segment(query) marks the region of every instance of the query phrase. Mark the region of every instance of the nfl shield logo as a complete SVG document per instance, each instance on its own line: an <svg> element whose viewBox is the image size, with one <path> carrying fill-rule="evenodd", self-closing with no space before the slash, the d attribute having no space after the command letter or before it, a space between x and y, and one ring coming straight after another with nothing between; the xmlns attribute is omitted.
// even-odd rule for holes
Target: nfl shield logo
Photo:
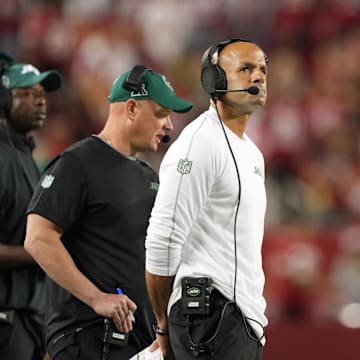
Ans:
<svg viewBox="0 0 360 360"><path fill-rule="evenodd" d="M41 187L45 188L45 189L49 188L52 184L55 178L53 175L46 175L43 180L41 184Z"/></svg>
<svg viewBox="0 0 360 360"><path fill-rule="evenodd" d="M189 174L191 170L192 165L192 161L190 161L187 159L180 159L178 164L177 171L182 174Z"/></svg>

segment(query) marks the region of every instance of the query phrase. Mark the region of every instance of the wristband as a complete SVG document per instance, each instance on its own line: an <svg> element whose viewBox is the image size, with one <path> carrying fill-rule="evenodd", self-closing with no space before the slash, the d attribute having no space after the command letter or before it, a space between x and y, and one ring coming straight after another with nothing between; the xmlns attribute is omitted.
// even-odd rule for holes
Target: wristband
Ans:
<svg viewBox="0 0 360 360"><path fill-rule="evenodd" d="M159 327L156 321L153 324L153 329L157 335L164 336L168 336L169 333L167 329L163 329Z"/></svg>

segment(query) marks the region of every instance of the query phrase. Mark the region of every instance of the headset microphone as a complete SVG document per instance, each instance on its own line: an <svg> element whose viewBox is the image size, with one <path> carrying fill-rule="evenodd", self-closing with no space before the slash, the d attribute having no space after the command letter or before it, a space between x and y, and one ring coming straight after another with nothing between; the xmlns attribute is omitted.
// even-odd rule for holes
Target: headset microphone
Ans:
<svg viewBox="0 0 360 360"><path fill-rule="evenodd" d="M253 95L257 95L259 92L259 88L255 86L252 86L247 89L246 90L249 94Z"/></svg>
<svg viewBox="0 0 360 360"><path fill-rule="evenodd" d="M217 89L216 92L220 92L224 93L229 92L247 92L252 95L257 95L259 92L259 88L255 86L252 86L246 89L242 89L228 90L223 90Z"/></svg>
<svg viewBox="0 0 360 360"><path fill-rule="evenodd" d="M163 144L164 142L165 144L170 142L171 139L169 135L164 135L161 140Z"/></svg>

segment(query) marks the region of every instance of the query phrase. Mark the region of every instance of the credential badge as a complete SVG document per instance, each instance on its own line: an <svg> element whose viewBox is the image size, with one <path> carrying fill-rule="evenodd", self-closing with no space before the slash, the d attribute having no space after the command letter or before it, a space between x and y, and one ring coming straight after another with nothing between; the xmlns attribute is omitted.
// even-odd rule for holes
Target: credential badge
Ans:
<svg viewBox="0 0 360 360"><path fill-rule="evenodd" d="M55 179L55 177L54 176L49 174L50 175L46 175L41 183L41 187L46 188L44 189L50 188L52 184Z"/></svg>
<svg viewBox="0 0 360 360"><path fill-rule="evenodd" d="M189 174L191 170L192 165L192 161L190 161L187 159L180 159L178 164L177 171L182 174Z"/></svg>

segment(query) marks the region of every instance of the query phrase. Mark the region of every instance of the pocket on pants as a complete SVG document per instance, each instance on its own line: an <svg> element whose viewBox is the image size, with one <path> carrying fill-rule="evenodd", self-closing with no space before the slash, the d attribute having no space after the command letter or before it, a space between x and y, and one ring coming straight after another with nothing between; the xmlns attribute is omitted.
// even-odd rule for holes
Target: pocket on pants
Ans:
<svg viewBox="0 0 360 360"><path fill-rule="evenodd" d="M76 340L75 331L71 331L58 334L49 344L48 349L47 349L51 359L54 360L58 360L67 359L71 360L73 359L77 359L80 351L80 347L76 344Z"/></svg>
<svg viewBox="0 0 360 360"><path fill-rule="evenodd" d="M13 310L9 310L5 311L1 311L0 324L0 348L5 348L5 347L10 341L11 335L13 334L15 325L16 318L15 317L15 311Z"/></svg>
<svg viewBox="0 0 360 360"><path fill-rule="evenodd" d="M219 323L221 316L222 308L216 308L212 314L206 315L191 315L187 316L182 314L181 309L181 304L178 300L173 306L170 312L169 319L170 326L173 327L174 332L181 334L186 334L182 341L184 341L188 344L190 344L189 338L188 334L190 334L192 340L197 343L206 341L213 337L215 333L218 329Z"/></svg>

